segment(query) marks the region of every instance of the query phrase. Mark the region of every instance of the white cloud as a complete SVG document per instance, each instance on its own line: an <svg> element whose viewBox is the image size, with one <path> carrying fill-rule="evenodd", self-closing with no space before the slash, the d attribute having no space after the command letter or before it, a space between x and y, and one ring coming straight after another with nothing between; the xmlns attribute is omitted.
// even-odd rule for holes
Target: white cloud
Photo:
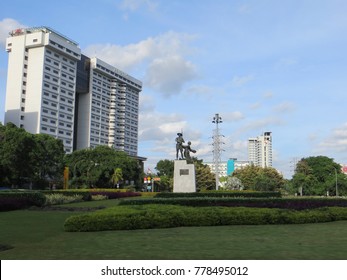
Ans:
<svg viewBox="0 0 347 280"><path fill-rule="evenodd" d="M339 127L334 129L332 132L331 136L327 137L324 141L319 144L319 148L323 151L347 152L347 123L345 123Z"/></svg>
<svg viewBox="0 0 347 280"><path fill-rule="evenodd" d="M127 72L136 71L141 73L142 77L137 78L144 79L145 85L158 91L166 97L180 92L184 84L197 77L197 71L195 65L184 57L193 52L188 43L196 37L188 34L172 32L171 31L156 37L151 37L136 43L123 46L111 44L104 44L91 45L84 49L84 53L90 56L95 56L122 70Z"/></svg>
<svg viewBox="0 0 347 280"><path fill-rule="evenodd" d="M140 97L140 111L142 114L146 113L146 114L154 111L155 109L155 101L153 97L149 95L141 94Z"/></svg>
<svg viewBox="0 0 347 280"><path fill-rule="evenodd" d="M222 116L223 121L226 122L233 122L241 120L245 118L245 117L242 113L238 111L233 111L235 112L225 112L221 114Z"/></svg>
<svg viewBox="0 0 347 280"><path fill-rule="evenodd" d="M269 117L262 119L258 119L250 122L242 126L242 127L238 132L243 132L255 130L259 131L256 133L260 133L264 131L272 131L272 127L277 126L284 125L284 121L281 119L277 117Z"/></svg>
<svg viewBox="0 0 347 280"><path fill-rule="evenodd" d="M153 112L153 113L140 114L139 119L139 126L140 124L139 133L139 137L140 141L165 141L165 139L169 139L175 137L176 133L186 129L187 123L183 119L183 117L177 114L162 114Z"/></svg>
<svg viewBox="0 0 347 280"><path fill-rule="evenodd" d="M168 57L177 55L182 56L191 53L191 49L188 45L195 37L195 36L183 33L177 33L171 31L154 37L150 37L137 43L126 45L124 46L112 44L97 44L86 47L83 51L86 54L90 56L95 56L122 70L130 70L139 64L147 62L147 63L159 58Z"/></svg>
<svg viewBox="0 0 347 280"><path fill-rule="evenodd" d="M253 75L249 75L247 76L234 76L232 79L232 85L235 87L239 87L243 86L253 80L254 80L254 76Z"/></svg>
<svg viewBox="0 0 347 280"><path fill-rule="evenodd" d="M6 18L1 21L0 22L0 46L5 46L7 37L9 36L9 32L16 29L20 28L24 28L25 26L17 21L13 19L10 18Z"/></svg>
<svg viewBox="0 0 347 280"><path fill-rule="evenodd" d="M273 106L273 111L277 113L281 113L290 112L294 110L295 108L294 104L290 102L286 101L287 102L284 102L275 106L274 108Z"/></svg>
<svg viewBox="0 0 347 280"><path fill-rule="evenodd" d="M210 98L213 97L213 93L215 92L215 88L203 85L193 85L187 89L187 93L194 95L198 97L203 97L206 101L206 98Z"/></svg>
<svg viewBox="0 0 347 280"><path fill-rule="evenodd" d="M195 78L197 76L195 66L190 62L185 60L179 56L174 56L172 57L160 58L156 59L149 65L148 70L145 77L145 85L150 87L163 94L167 97L176 94L180 92L184 84Z"/></svg>
<svg viewBox="0 0 347 280"><path fill-rule="evenodd" d="M271 99L273 97L273 93L271 91L267 91L269 92L265 92L263 95L263 98L266 99Z"/></svg>

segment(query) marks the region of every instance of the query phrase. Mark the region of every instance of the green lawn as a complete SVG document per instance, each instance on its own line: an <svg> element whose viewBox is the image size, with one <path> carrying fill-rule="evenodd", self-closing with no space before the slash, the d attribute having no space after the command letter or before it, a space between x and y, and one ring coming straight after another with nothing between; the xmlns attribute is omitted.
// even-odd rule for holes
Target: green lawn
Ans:
<svg viewBox="0 0 347 280"><path fill-rule="evenodd" d="M290 225L238 226L206 227L177 228L145 230L93 232L78 233L64 232L63 227L64 220L77 212L59 211L19 210L21 211L0 212L0 248L13 247L12 249L0 251L0 259L79 259L83 260L92 259L122 259L126 260L155 259L293 259L347 259L347 221L329 223ZM75 204L74 207L112 206L118 202L112 201Z"/></svg>

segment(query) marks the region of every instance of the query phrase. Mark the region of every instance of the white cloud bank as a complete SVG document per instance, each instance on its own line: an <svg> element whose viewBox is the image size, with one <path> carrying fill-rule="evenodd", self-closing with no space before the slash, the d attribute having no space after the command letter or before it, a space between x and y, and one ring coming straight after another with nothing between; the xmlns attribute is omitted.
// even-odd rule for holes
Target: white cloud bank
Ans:
<svg viewBox="0 0 347 280"><path fill-rule="evenodd" d="M192 50L189 44L196 36L170 31L155 37L150 37L137 43L122 46L113 44L100 44L90 45L82 51L90 56L95 56L122 70L129 72L135 71L140 72L142 77L137 77L143 79L146 86L155 90L167 97L180 92L184 85L197 77L197 70L195 65L184 57L192 53Z"/></svg>

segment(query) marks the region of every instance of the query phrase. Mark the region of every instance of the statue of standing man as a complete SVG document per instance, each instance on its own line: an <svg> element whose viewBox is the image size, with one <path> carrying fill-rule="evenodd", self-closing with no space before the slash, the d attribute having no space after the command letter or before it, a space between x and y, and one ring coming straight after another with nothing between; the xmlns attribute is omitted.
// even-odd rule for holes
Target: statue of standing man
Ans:
<svg viewBox="0 0 347 280"><path fill-rule="evenodd" d="M177 133L177 136L175 140L176 140L176 159L179 159L179 152L181 156L181 160L182 159L184 158L183 153L183 143L185 142L183 138L183 134L181 133Z"/></svg>

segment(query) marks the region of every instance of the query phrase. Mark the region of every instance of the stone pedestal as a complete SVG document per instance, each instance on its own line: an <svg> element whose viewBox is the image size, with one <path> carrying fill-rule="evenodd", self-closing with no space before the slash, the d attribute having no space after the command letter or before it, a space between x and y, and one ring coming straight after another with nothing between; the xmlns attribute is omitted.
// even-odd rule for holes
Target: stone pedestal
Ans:
<svg viewBox="0 0 347 280"><path fill-rule="evenodd" d="M186 160L175 160L174 163L174 181L173 192L180 192L184 193L191 192L196 192L195 170L195 168L194 164L187 164Z"/></svg>

